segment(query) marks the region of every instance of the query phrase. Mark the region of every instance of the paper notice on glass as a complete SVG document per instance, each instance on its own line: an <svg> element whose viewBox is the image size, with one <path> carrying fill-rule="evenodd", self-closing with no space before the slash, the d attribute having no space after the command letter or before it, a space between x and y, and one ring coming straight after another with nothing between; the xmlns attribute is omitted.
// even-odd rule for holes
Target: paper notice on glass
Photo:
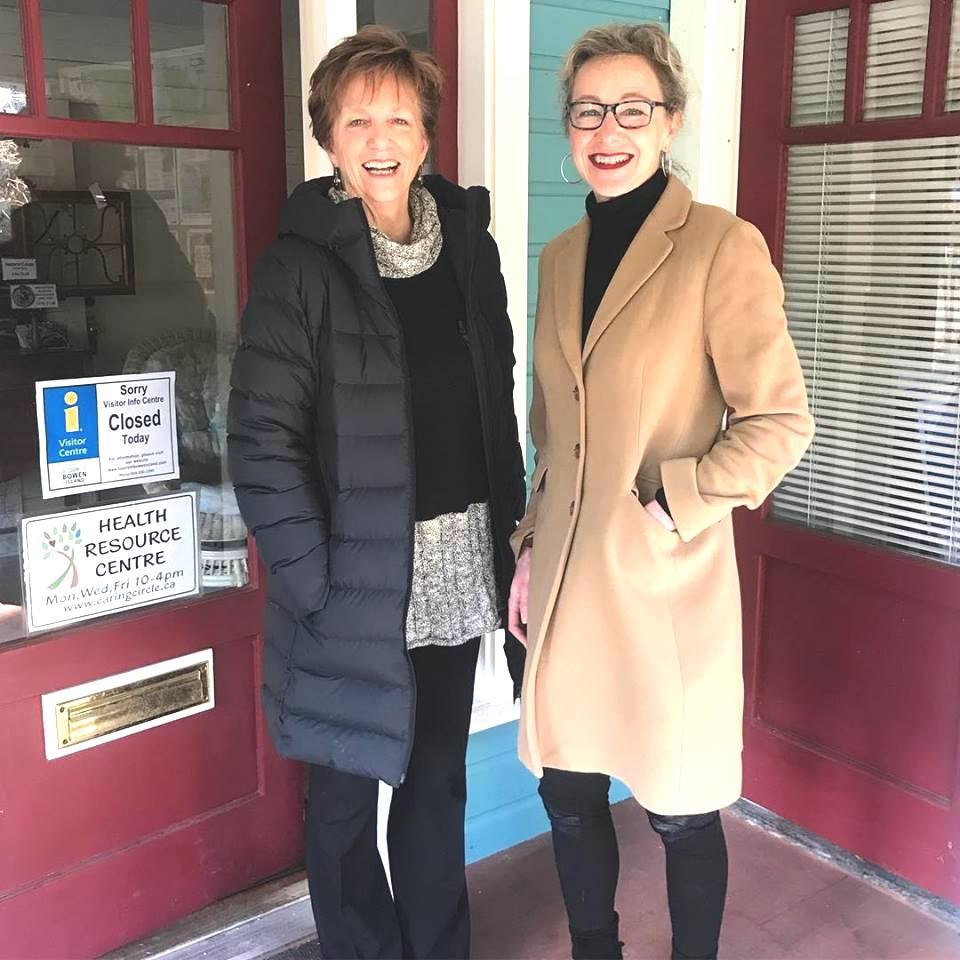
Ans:
<svg viewBox="0 0 960 960"><path fill-rule="evenodd" d="M57 308L59 304L56 285L51 283L38 284L32 283L20 283L11 285L10 290L10 303L12 308L16 310L35 309L48 309Z"/></svg>
<svg viewBox="0 0 960 960"><path fill-rule="evenodd" d="M87 491L110 489L128 485L177 479L179 474L175 397L175 371L166 372L37 382L36 395L42 492L44 499Z"/></svg>
<svg viewBox="0 0 960 960"><path fill-rule="evenodd" d="M35 280L37 276L36 258L1 258L2 268L2 280L7 281Z"/></svg>
<svg viewBox="0 0 960 960"><path fill-rule="evenodd" d="M196 492L189 491L131 502L23 518L20 523L24 601L29 632L62 627L80 621L199 593L200 583Z"/></svg>

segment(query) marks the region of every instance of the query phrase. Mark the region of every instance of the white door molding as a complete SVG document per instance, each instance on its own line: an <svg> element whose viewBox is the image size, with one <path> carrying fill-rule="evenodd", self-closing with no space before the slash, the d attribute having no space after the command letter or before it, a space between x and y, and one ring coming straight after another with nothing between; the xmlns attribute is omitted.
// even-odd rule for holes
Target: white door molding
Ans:
<svg viewBox="0 0 960 960"><path fill-rule="evenodd" d="M530 0L460 0L458 10L459 53L458 94L458 171L461 185L481 184L490 189L492 213L491 231L497 240L514 333L515 375L514 403L522 441L526 421L528 200ZM502 648L502 630L483 639L477 675L471 731L476 731L517 719L518 713Z"/></svg>
<svg viewBox="0 0 960 960"><path fill-rule="evenodd" d="M687 171L689 184L697 200L735 210L738 174L739 139L745 0L672 0L670 14L670 34L682 57L689 77L691 95L684 127L675 144L674 155Z"/></svg>
<svg viewBox="0 0 960 960"><path fill-rule="evenodd" d="M327 156L313 137L307 107L310 90L310 77L321 59L333 45L356 31L356 4L341 0L299 0L301 73L304 116L304 170L305 180L330 174L332 169Z"/></svg>

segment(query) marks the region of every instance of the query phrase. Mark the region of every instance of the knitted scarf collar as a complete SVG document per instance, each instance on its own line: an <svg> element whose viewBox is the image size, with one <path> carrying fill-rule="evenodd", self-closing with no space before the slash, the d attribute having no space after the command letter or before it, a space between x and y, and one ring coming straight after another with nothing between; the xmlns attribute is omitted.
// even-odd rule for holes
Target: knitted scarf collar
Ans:
<svg viewBox="0 0 960 960"><path fill-rule="evenodd" d="M439 257L443 241L439 217L435 200L425 187L414 184L410 190L410 210L412 222L412 231L409 243L400 243L391 239L371 224L369 229L380 276L389 279L408 278L428 270ZM343 189L331 187L327 195L335 203L340 203L350 197Z"/></svg>

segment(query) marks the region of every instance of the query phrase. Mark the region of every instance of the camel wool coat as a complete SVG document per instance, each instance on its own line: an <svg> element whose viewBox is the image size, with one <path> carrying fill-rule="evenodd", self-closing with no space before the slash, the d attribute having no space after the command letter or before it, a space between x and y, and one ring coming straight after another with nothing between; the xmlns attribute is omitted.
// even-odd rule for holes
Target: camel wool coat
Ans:
<svg viewBox="0 0 960 960"><path fill-rule="evenodd" d="M582 297L589 226L587 217L549 243L542 253L535 336L531 432L538 456L528 509L512 540L515 551L533 534L528 611L528 650L521 702L520 758L539 777L544 767L608 774L625 782L643 807L666 816L704 813L728 805L740 795L743 699L740 596L731 515L736 506L758 507L800 459L813 435L802 373L783 310L783 288L760 232L727 211L693 202L687 187L673 176L614 273L582 346ZM662 485L678 531L670 532L643 509Z"/></svg>

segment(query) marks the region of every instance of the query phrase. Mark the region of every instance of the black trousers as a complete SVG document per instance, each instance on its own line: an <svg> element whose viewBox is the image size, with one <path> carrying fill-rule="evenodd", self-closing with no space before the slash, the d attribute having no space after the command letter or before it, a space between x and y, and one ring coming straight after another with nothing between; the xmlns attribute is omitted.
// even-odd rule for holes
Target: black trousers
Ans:
<svg viewBox="0 0 960 960"><path fill-rule="evenodd" d="M574 958L605 960L622 956L618 939L618 918L614 904L619 871L619 851L609 805L609 777L602 774L570 772L546 768L539 789L550 820L556 862L571 932ZM672 957L676 960L716 958L727 885L727 853L719 812L688 816L668 816L647 812L650 823L665 846L667 888L673 935Z"/></svg>
<svg viewBox="0 0 960 960"><path fill-rule="evenodd" d="M416 724L411 758L404 783L394 792L388 823L388 844L393 896L377 849L378 781L311 764L306 824L306 864L311 899L322 956L327 960L351 958L441 958L453 960L470 956L470 923L465 874L464 822L466 799L465 758L480 639L455 647L426 646L411 652L417 687Z"/></svg>

